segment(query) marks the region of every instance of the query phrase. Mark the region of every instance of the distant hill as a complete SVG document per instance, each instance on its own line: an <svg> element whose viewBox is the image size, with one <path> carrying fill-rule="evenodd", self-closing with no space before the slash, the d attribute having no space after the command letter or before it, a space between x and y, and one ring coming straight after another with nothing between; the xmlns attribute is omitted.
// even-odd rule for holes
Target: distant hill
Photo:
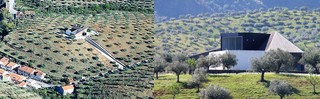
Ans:
<svg viewBox="0 0 320 99"><path fill-rule="evenodd" d="M169 18L172 17L178 18L181 15L191 14L192 15L197 15L201 13L207 13L205 12L212 13L233 12L238 11L257 10L262 8L266 10L270 8L279 7L285 7L291 9L299 9L300 7L304 7L304 6L309 9L313 9L318 7L320 3L320 0L155 0L155 4L154 6L158 17L160 16L164 16Z"/></svg>

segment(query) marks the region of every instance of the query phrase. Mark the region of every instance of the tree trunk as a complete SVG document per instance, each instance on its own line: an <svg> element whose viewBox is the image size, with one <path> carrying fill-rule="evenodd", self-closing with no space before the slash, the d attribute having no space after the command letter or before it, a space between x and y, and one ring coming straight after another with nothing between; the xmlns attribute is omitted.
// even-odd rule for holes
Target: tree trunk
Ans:
<svg viewBox="0 0 320 99"><path fill-rule="evenodd" d="M276 74L279 74L280 72L280 66L278 66L276 72Z"/></svg>
<svg viewBox="0 0 320 99"><path fill-rule="evenodd" d="M175 95L173 95L173 99L175 99Z"/></svg>
<svg viewBox="0 0 320 99"><path fill-rule="evenodd" d="M280 99L283 99L283 96L280 96Z"/></svg>
<svg viewBox="0 0 320 99"><path fill-rule="evenodd" d="M179 83L179 75L177 75L177 83Z"/></svg>
<svg viewBox="0 0 320 99"><path fill-rule="evenodd" d="M197 85L197 93L201 91L199 89L200 85Z"/></svg>
<svg viewBox="0 0 320 99"><path fill-rule="evenodd" d="M264 76L265 72L263 69L261 73L263 74L261 74L261 78L260 82L265 82Z"/></svg>
<svg viewBox="0 0 320 99"><path fill-rule="evenodd" d="M314 92L312 93L316 94L316 86L314 84L313 87Z"/></svg>
<svg viewBox="0 0 320 99"><path fill-rule="evenodd" d="M319 69L317 67L315 67L315 72L316 72L316 74L319 74ZM316 65L315 65L316 66Z"/></svg>
<svg viewBox="0 0 320 99"><path fill-rule="evenodd" d="M158 72L156 72L156 79L158 79Z"/></svg>

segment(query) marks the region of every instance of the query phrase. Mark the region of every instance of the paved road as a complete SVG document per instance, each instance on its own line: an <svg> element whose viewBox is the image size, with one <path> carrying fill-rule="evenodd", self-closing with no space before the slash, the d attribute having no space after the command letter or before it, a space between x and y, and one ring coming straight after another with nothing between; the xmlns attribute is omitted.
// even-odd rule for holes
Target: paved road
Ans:
<svg viewBox="0 0 320 99"><path fill-rule="evenodd" d="M104 48L99 44L93 40L89 37L85 37L87 38L85 40L92 45L101 53L102 53L103 57L104 56L111 61L115 62L119 69L123 69L123 67L127 66L118 60Z"/></svg>

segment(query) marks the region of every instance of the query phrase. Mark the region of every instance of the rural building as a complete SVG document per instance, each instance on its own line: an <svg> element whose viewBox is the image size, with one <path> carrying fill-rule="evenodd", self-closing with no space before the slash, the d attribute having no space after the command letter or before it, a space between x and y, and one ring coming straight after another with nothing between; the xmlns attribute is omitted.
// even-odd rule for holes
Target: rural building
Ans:
<svg viewBox="0 0 320 99"><path fill-rule="evenodd" d="M36 70L27 66L23 66L18 69L18 73L25 76L28 76L35 79L40 80L44 79L44 77L46 74L39 70Z"/></svg>
<svg viewBox="0 0 320 99"><path fill-rule="evenodd" d="M233 54L236 55L237 60L237 65L230 69L233 70L250 70L251 68L251 60L254 58L258 58L263 56L267 52L271 50L275 50L280 49L288 52L292 54L296 59L300 59L302 56L303 51L296 46L284 37L279 33L275 32L270 33L231 33L221 34L221 46L220 50L216 50L212 52L209 52L209 56L216 55L220 55L228 52ZM304 66L296 62L295 64L295 68L294 70L298 71L302 71L304 70ZM221 66L213 68L209 68L212 70L221 70L224 68Z"/></svg>
<svg viewBox="0 0 320 99"><path fill-rule="evenodd" d="M20 65L13 62L11 62L5 66L4 65L4 69L11 71L13 71L17 68L21 66Z"/></svg>
<svg viewBox="0 0 320 99"><path fill-rule="evenodd" d="M3 74L5 75L0 75L1 81L11 81L11 79L9 75L7 74Z"/></svg>
<svg viewBox="0 0 320 99"><path fill-rule="evenodd" d="M9 62L9 58L4 57L0 59L0 63L1 67L2 67L6 66Z"/></svg>
<svg viewBox="0 0 320 99"><path fill-rule="evenodd" d="M26 81L26 77L13 73L10 73L9 75L12 81L15 81L16 83L20 83L24 81L25 79Z"/></svg>
<svg viewBox="0 0 320 99"><path fill-rule="evenodd" d="M20 87L25 87L23 88L27 87L27 83L26 82L22 82L17 85Z"/></svg>
<svg viewBox="0 0 320 99"><path fill-rule="evenodd" d="M89 27L78 25L73 25L71 29L67 29L65 32L65 34L66 34L68 38L72 38L73 40L72 36L74 36L74 39L84 39L88 36L94 35L98 33L94 31L88 31Z"/></svg>
<svg viewBox="0 0 320 99"><path fill-rule="evenodd" d="M72 94L74 90L74 86L72 85L66 85L68 86L63 86L59 87L56 89L59 93L63 95Z"/></svg>

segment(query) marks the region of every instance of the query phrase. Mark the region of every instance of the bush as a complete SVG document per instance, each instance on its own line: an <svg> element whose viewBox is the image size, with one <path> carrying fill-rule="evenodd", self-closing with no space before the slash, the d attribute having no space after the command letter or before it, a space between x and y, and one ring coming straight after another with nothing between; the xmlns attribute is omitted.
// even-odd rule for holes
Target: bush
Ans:
<svg viewBox="0 0 320 99"><path fill-rule="evenodd" d="M232 99L232 96L231 96L229 91L227 89L220 87L217 85L214 86L210 85L209 87L201 91L200 91L199 95L201 99Z"/></svg>
<svg viewBox="0 0 320 99"><path fill-rule="evenodd" d="M271 80L270 84L269 89L271 92L276 94L280 96L280 99L282 99L284 96L289 95L293 93L293 89L291 85L289 85L289 83L285 81L281 80Z"/></svg>

